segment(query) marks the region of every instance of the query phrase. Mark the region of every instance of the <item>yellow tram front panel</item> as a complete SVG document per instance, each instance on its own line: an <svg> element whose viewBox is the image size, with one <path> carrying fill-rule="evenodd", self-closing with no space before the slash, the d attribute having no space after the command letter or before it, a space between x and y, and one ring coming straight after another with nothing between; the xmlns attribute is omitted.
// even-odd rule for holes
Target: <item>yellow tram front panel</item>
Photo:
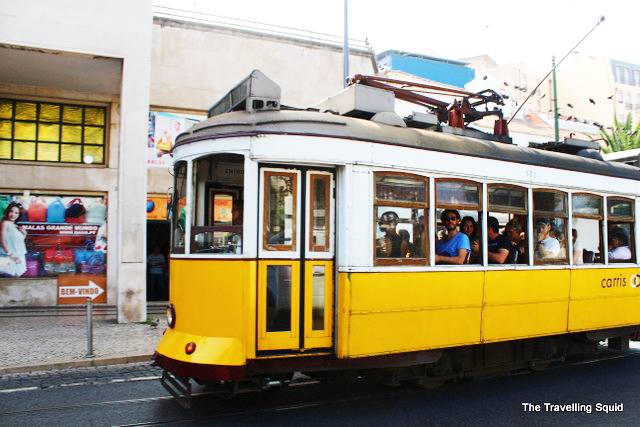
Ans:
<svg viewBox="0 0 640 427"><path fill-rule="evenodd" d="M571 301L569 309L569 330L572 332L640 324L640 268L589 269L576 269L571 272Z"/></svg>
<svg viewBox="0 0 640 427"><path fill-rule="evenodd" d="M157 347L157 351L164 356L180 361L216 365L239 366L244 365L247 358L255 358L255 292L256 262L240 260L171 259L171 276L170 301L175 309L176 315L175 328L168 328ZM185 346L190 342L196 343L196 351L190 355L185 354Z"/></svg>
<svg viewBox="0 0 640 427"><path fill-rule="evenodd" d="M570 275L569 270L523 270L519 271L499 270L499 271L485 271L484 307L483 311L482 334L483 342L488 342L564 333L566 332L570 285Z"/></svg>
<svg viewBox="0 0 640 427"><path fill-rule="evenodd" d="M483 289L484 272L418 272L414 273L339 273L338 354L339 358L360 357L479 343Z"/></svg>

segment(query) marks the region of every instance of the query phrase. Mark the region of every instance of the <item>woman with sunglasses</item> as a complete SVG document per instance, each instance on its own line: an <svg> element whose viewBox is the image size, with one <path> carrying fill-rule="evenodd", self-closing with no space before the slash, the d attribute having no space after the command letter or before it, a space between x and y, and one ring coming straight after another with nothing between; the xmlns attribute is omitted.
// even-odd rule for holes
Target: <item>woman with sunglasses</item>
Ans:
<svg viewBox="0 0 640 427"><path fill-rule="evenodd" d="M457 210L445 209L441 215L441 219L447 231L446 235L441 239L436 242L435 249L436 254L435 259L436 264L456 264L460 265L465 263L468 254L470 250L470 243L469 238L466 234L459 231L458 226L460 223L460 215Z"/></svg>

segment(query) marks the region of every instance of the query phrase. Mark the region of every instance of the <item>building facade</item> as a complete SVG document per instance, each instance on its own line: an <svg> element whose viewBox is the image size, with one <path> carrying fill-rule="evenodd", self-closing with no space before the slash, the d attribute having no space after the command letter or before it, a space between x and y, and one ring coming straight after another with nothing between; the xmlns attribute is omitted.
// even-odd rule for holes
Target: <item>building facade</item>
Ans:
<svg viewBox="0 0 640 427"><path fill-rule="evenodd" d="M614 116L619 121L625 121L630 113L635 123L640 122L640 65L615 60L607 57L590 58L582 58L578 53L574 53L573 64L558 70L557 76L559 105L571 111L575 117L600 124L606 127L614 126Z"/></svg>
<svg viewBox="0 0 640 427"><path fill-rule="evenodd" d="M301 108L311 106L343 88L341 46L333 44L186 21L155 17L151 1L130 3L120 0L109 2L67 0L63 4L32 0L18 2L0 0L0 138L0 208L3 212L12 202L25 207L16 224L26 231L23 271L15 265L0 267L0 306L41 306L84 303L88 296L95 302L117 305L119 322L146 321L147 281L147 254L156 246L168 245L168 225L164 208L172 181L170 151L177 132L206 117L206 110L254 69L260 69L281 86L283 103ZM351 49L350 58L351 73L376 74L374 54L367 49Z"/></svg>
<svg viewBox="0 0 640 427"><path fill-rule="evenodd" d="M0 29L0 195L4 202L17 201L32 212L32 221L27 217L19 218L26 231L26 253L20 261L28 266L27 276L15 277L9 269L0 280L0 305L47 305L69 302L83 302L87 297L117 305L120 323L146 320L145 280L144 215L146 172L140 165L144 160L144 146L138 142L146 138L149 94L152 1L129 2L120 0L105 3L68 0L62 3L27 0L20 2L1 0L0 9L3 24ZM95 259L82 270L75 263L74 250L88 250ZM59 286L69 293L61 296Z"/></svg>

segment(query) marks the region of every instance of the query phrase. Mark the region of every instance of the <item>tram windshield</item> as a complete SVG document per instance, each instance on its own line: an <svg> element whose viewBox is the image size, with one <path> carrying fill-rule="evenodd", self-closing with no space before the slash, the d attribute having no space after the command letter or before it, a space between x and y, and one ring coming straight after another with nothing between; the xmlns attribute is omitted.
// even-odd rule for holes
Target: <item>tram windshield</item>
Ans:
<svg viewBox="0 0 640 427"><path fill-rule="evenodd" d="M174 166L175 176L174 191L171 206L170 213L172 229L172 253L185 253L185 228L187 188L187 162L181 161Z"/></svg>
<svg viewBox="0 0 640 427"><path fill-rule="evenodd" d="M191 244L190 253L242 254L242 238L244 187L244 156L232 154L215 154L195 160L193 167L194 181Z"/></svg>

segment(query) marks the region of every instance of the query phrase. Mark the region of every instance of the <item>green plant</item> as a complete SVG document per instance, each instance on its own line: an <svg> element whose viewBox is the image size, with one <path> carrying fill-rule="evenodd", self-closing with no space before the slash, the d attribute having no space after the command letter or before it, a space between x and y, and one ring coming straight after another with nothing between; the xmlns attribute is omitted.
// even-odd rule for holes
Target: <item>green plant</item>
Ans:
<svg viewBox="0 0 640 427"><path fill-rule="evenodd" d="M632 115L630 113L624 122L619 122L615 116L614 119L614 125L611 130L611 132L607 132L604 128L600 128L601 136L607 144L607 148L603 150L608 153L627 150L631 149L640 148L640 121L634 128Z"/></svg>

